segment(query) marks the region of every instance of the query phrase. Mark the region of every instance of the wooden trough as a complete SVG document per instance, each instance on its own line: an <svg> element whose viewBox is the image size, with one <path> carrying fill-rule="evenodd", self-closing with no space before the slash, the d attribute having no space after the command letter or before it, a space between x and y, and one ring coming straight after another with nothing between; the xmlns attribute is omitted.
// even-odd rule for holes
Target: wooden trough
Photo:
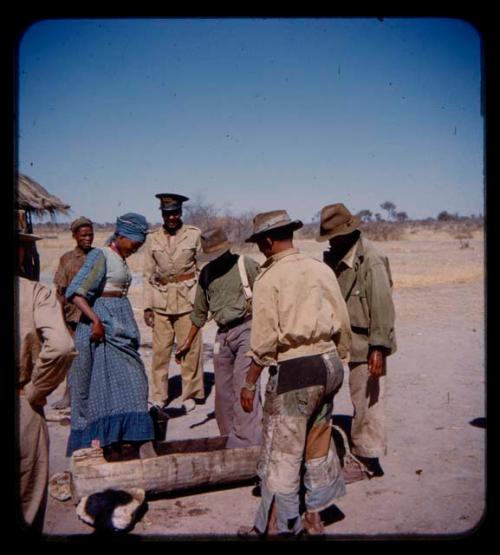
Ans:
<svg viewBox="0 0 500 555"><path fill-rule="evenodd" d="M256 477L256 471L260 450L259 446L244 448L226 448L227 436L147 443L141 448L140 459L109 462L104 458L102 449L96 448L82 449L74 452L71 461L71 494L76 505L82 497L110 488L124 490L139 488L150 494L166 493L196 487L243 482ZM341 461L344 479L347 484L370 477L370 473L363 466L350 452L347 437L340 427L333 426L332 430L337 452Z"/></svg>
<svg viewBox="0 0 500 555"><path fill-rule="evenodd" d="M256 476L256 468L260 447L238 448L224 448L228 437L221 436L209 438L191 439L148 444L141 451L141 459L112 462L106 461L101 448L90 448L78 450L73 453L71 461L71 489L73 500L77 504L82 497L110 488L117 489L142 488L147 494L164 493L200 486L231 483L248 480Z"/></svg>

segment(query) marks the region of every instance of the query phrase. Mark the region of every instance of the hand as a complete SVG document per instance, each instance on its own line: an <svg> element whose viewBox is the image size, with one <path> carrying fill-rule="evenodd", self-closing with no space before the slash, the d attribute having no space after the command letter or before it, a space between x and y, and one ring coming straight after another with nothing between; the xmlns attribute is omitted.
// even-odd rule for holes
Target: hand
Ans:
<svg viewBox="0 0 500 555"><path fill-rule="evenodd" d="M149 327L154 327L154 313L152 309L145 309L144 312L144 320L145 324Z"/></svg>
<svg viewBox="0 0 500 555"><path fill-rule="evenodd" d="M255 395L255 391L252 391L244 387L240 391L240 403L243 409L247 413L251 413L253 409L253 404Z"/></svg>
<svg viewBox="0 0 500 555"><path fill-rule="evenodd" d="M369 355L368 362L368 369L370 373L373 378L379 378L383 373L385 365L385 355L382 350L376 349L372 349Z"/></svg>
<svg viewBox="0 0 500 555"><path fill-rule="evenodd" d="M100 320L97 320L93 322L92 327L92 334L91 332L90 340L94 342L99 343L105 339L105 330Z"/></svg>
<svg viewBox="0 0 500 555"><path fill-rule="evenodd" d="M190 343L186 341L178 348L175 354L175 359L178 364L180 364L182 360L182 358L186 355L190 348Z"/></svg>

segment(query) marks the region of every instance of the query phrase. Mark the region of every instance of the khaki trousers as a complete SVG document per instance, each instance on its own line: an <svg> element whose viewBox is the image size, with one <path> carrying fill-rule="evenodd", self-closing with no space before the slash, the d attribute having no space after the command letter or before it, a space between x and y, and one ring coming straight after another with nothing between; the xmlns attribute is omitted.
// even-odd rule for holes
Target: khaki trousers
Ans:
<svg viewBox="0 0 500 555"><path fill-rule="evenodd" d="M22 513L25 524L29 529L41 533L43 529L43 524L47 502L47 497L49 474L49 433L42 409L35 411L23 395L19 395L19 439L20 459L19 464L20 482L20 500Z"/></svg>
<svg viewBox="0 0 500 555"><path fill-rule="evenodd" d="M375 458L385 455L387 450L386 441L385 410L384 406L385 402L386 374L384 369L384 374L378 378L371 378L367 363L350 363L349 383L351 399L354 409L354 414L351 429L351 436L353 445L352 452L356 455L371 458Z"/></svg>
<svg viewBox="0 0 500 555"><path fill-rule="evenodd" d="M168 376L169 366L174 344L174 339L179 346L185 341L191 327L190 313L178 315L164 315L154 312L153 341L153 351L151 371L152 382L151 393L151 398L154 403L164 404L168 397ZM204 399L204 392L202 358L202 334L201 329L193 341L191 348L183 360L181 366L182 388L182 401L189 399Z"/></svg>

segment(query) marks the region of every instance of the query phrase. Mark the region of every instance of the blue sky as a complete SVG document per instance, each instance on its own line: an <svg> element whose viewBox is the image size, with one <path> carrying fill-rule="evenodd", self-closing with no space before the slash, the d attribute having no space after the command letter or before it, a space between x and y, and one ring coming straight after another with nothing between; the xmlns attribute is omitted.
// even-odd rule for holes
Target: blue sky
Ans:
<svg viewBox="0 0 500 555"><path fill-rule="evenodd" d="M415 18L393 19L190 19L66 19L39 21L27 30L19 46L19 169L72 206L70 220L83 214L99 222L112 221L123 212L139 211L152 222L160 221L156 192L177 192L236 214L286 208L292 217L308 222L326 203L343 202L353 213L365 208L386 215L379 205L388 199L411 218L435 217L443 210L464 215L484 213L483 151L484 123L480 109L480 35L470 23L457 19Z"/></svg>

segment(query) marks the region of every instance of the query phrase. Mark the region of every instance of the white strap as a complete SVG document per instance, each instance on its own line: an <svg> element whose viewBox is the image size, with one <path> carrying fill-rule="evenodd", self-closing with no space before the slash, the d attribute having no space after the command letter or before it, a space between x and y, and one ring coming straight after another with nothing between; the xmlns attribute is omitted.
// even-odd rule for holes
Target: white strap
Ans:
<svg viewBox="0 0 500 555"><path fill-rule="evenodd" d="M252 291L249 285L248 279L244 262L244 256L240 255L238 259L238 267L243 288L246 299L252 298Z"/></svg>

